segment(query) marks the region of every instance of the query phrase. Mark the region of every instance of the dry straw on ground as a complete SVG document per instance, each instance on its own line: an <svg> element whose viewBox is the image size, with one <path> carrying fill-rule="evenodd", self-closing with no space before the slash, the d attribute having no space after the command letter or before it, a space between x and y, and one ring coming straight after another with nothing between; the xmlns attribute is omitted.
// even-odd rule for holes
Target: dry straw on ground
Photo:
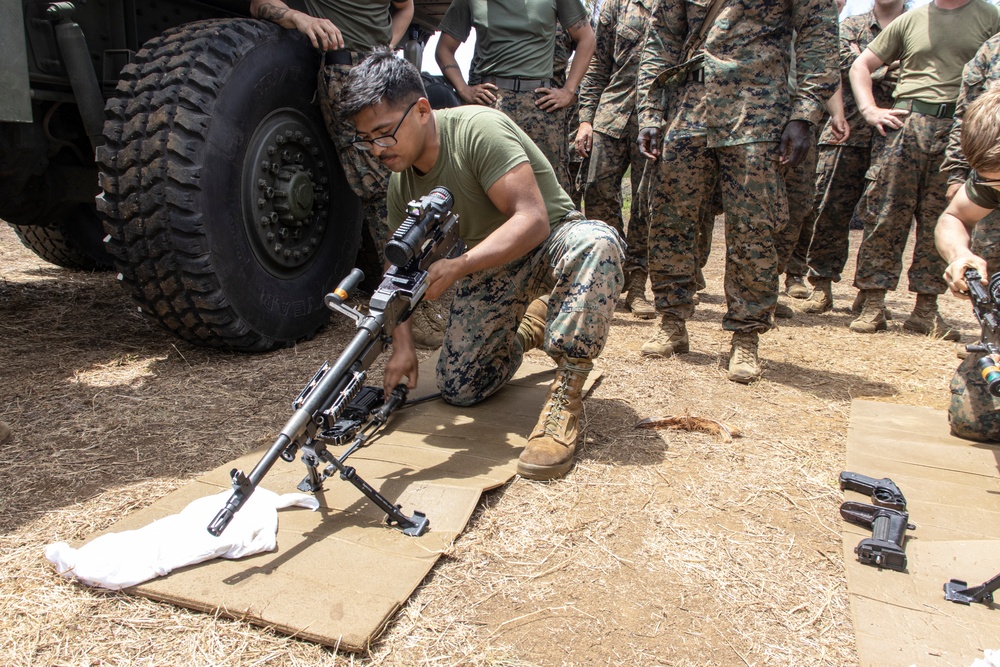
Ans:
<svg viewBox="0 0 1000 667"><path fill-rule="evenodd" d="M944 408L949 377L957 362L952 343L902 333L899 326L914 301L904 290L890 294L889 305L896 316L888 333L862 337L846 330L853 291L848 280L835 285L836 311L820 316L800 315L761 339L764 380L746 387L726 381L723 367L729 340L718 324L724 311L720 257L716 252L708 268L708 286L691 327L692 353L671 359L642 359L638 350L654 325L619 311L601 365L606 375L586 404L586 440L576 469L562 482L532 483L520 480L484 497L471 523L421 587L364 655L347 655L234 620L195 613L123 594L89 590L57 578L42 557L42 547L51 541L80 539L207 471L271 440L288 415L290 401L323 360L335 356L349 334L343 321L295 348L255 357L201 350L172 338L140 318L110 275L60 271L33 258L5 226L0 229L0 419L12 424L15 436L0 448L0 665L120 665L614 665L844 665L856 662L842 563L836 478L843 465L847 421L852 397ZM708 433L633 428L643 416L693 414L731 424L744 435L727 443ZM968 340L977 334L968 304L946 295L942 309ZM332 577L339 564L326 563Z"/></svg>

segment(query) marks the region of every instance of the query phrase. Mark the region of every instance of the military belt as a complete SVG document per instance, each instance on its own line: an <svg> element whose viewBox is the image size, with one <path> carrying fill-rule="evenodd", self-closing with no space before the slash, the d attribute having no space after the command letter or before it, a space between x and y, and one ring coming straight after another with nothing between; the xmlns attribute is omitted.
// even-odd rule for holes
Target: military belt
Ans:
<svg viewBox="0 0 1000 667"><path fill-rule="evenodd" d="M691 70L687 73L686 81L691 82L704 82L705 78L704 68L699 68Z"/></svg>
<svg viewBox="0 0 1000 667"><path fill-rule="evenodd" d="M895 101L894 107L897 109L906 109L916 113L933 116L939 118L953 118L955 111L956 103L931 103L913 99Z"/></svg>
<svg viewBox="0 0 1000 667"><path fill-rule="evenodd" d="M353 56L351 51L347 50L334 50L330 51L325 51L323 57L323 61L325 65L339 64L342 65L349 65L353 64Z"/></svg>
<svg viewBox="0 0 1000 667"><path fill-rule="evenodd" d="M486 76L481 80L485 83L490 83L495 85L499 88L516 92L525 91L530 91L542 87L546 88L551 87L551 79L532 79L512 78L493 76Z"/></svg>

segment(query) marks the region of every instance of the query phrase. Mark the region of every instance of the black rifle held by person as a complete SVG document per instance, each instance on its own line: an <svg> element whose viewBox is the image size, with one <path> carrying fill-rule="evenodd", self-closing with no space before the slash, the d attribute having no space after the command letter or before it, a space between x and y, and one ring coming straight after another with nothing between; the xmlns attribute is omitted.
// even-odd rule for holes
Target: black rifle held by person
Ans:
<svg viewBox="0 0 1000 667"><path fill-rule="evenodd" d="M986 289L983 288L981 276L976 269L966 269L964 276L969 288L969 295L972 302L974 313L981 326L980 342L965 346L969 352L984 354L977 362L977 368L982 375L988 386L990 394L1000 398L1000 369L993 355L1000 355L1000 282L1000 273L995 273L991 278Z"/></svg>
<svg viewBox="0 0 1000 667"><path fill-rule="evenodd" d="M459 235L458 217L451 212L453 197L447 189L438 186L427 195L408 204L407 217L388 243L384 254L391 265L369 303L368 315L364 315L346 303L349 294L363 279L363 273L355 268L325 300L327 306L356 320L357 333L333 365L325 363L293 402L293 414L264 456L248 475L237 469L231 471L233 492L227 503L208 526L210 534L220 535L278 459L292 461L300 448L308 474L299 486L299 490L316 492L331 474L339 472L342 479L349 481L387 514L387 523L410 535L419 536L427 530L430 522L420 511L408 516L358 476L354 468L345 464L345 459L368 440L406 400L407 386L401 383L386 398L382 389L365 385L368 369L391 342L395 327L411 315L428 287L428 269L435 261L460 255L466 249ZM342 445L353 439L353 443L338 458L327 449L327 444ZM316 469L322 462L327 464L321 474Z"/></svg>

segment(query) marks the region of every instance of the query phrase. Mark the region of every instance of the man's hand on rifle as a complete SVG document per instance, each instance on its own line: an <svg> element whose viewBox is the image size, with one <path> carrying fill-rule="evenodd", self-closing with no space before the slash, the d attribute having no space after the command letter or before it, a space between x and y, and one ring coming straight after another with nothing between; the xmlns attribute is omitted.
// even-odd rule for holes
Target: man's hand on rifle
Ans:
<svg viewBox="0 0 1000 667"><path fill-rule="evenodd" d="M971 253L959 257L949 264L943 276L948 286L956 295L963 296L968 295L968 288L964 274L967 269L975 269L982 278L982 283L986 286L988 279L987 262L982 258Z"/></svg>
<svg viewBox="0 0 1000 667"><path fill-rule="evenodd" d="M428 286L424 296L425 300L435 300L456 282L467 274L465 270L466 261L463 256L451 259L442 259L433 263L428 269Z"/></svg>
<svg viewBox="0 0 1000 667"><path fill-rule="evenodd" d="M393 332L392 352L386 364L383 383L386 397L390 395L393 389L402 382L404 377L407 378L407 387L411 390L416 388L418 380L418 361L412 337L411 324L409 320L398 325Z"/></svg>

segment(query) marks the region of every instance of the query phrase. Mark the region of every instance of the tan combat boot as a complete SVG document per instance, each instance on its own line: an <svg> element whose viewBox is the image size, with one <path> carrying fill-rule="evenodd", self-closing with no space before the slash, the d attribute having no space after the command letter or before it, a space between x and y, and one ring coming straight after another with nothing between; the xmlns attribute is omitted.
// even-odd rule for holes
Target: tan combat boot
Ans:
<svg viewBox="0 0 1000 667"><path fill-rule="evenodd" d="M635 269L629 275L627 286L626 304L632 314L641 319L652 319L656 314L655 307L645 297L645 292L647 276L646 272L640 269Z"/></svg>
<svg viewBox="0 0 1000 667"><path fill-rule="evenodd" d="M539 349L543 347L547 319L548 295L533 300L529 305L517 329L516 335L524 353L532 349Z"/></svg>
<svg viewBox="0 0 1000 667"><path fill-rule="evenodd" d="M537 423L529 438L526 446L520 455L516 472L527 479L546 480L563 476L572 467L579 433L579 422L582 409L583 386L593 365L593 361L586 359L560 359L548 396Z"/></svg>
<svg viewBox="0 0 1000 667"><path fill-rule="evenodd" d="M960 337L959 333L948 326L940 315L937 308L937 294L918 294L914 309L902 326L906 330L950 341L958 341Z"/></svg>
<svg viewBox="0 0 1000 667"><path fill-rule="evenodd" d="M886 290L878 289L863 290L862 297L863 303L860 315L848 326L851 330L860 333L873 333L886 330L887 326L885 311L885 298Z"/></svg>
<svg viewBox="0 0 1000 667"><path fill-rule="evenodd" d="M851 309L852 314L856 317L861 313L864 305L866 290L859 290L852 304ZM883 315L887 321L891 321L893 318L891 312L887 307L883 307Z"/></svg>
<svg viewBox="0 0 1000 667"><path fill-rule="evenodd" d="M728 379L732 381L746 384L760 378L761 373L758 358L758 345L759 337L758 333L734 332L732 338L728 371Z"/></svg>
<svg viewBox="0 0 1000 667"><path fill-rule="evenodd" d="M785 282L786 292L790 297L798 299L805 299L809 297L811 293L809 289L804 283L803 276L792 274L786 274Z"/></svg>
<svg viewBox="0 0 1000 667"><path fill-rule="evenodd" d="M813 286L812 292L801 307L802 312L814 314L820 314L833 310L832 281L830 278L817 278L812 280Z"/></svg>
<svg viewBox="0 0 1000 667"><path fill-rule="evenodd" d="M794 318L794 309L790 306L779 301L775 305L774 315L776 318L789 319Z"/></svg>
<svg viewBox="0 0 1000 667"><path fill-rule="evenodd" d="M641 354L649 356L667 357L677 354L689 352L689 340L685 321L669 316L664 315L654 337L642 345Z"/></svg>

